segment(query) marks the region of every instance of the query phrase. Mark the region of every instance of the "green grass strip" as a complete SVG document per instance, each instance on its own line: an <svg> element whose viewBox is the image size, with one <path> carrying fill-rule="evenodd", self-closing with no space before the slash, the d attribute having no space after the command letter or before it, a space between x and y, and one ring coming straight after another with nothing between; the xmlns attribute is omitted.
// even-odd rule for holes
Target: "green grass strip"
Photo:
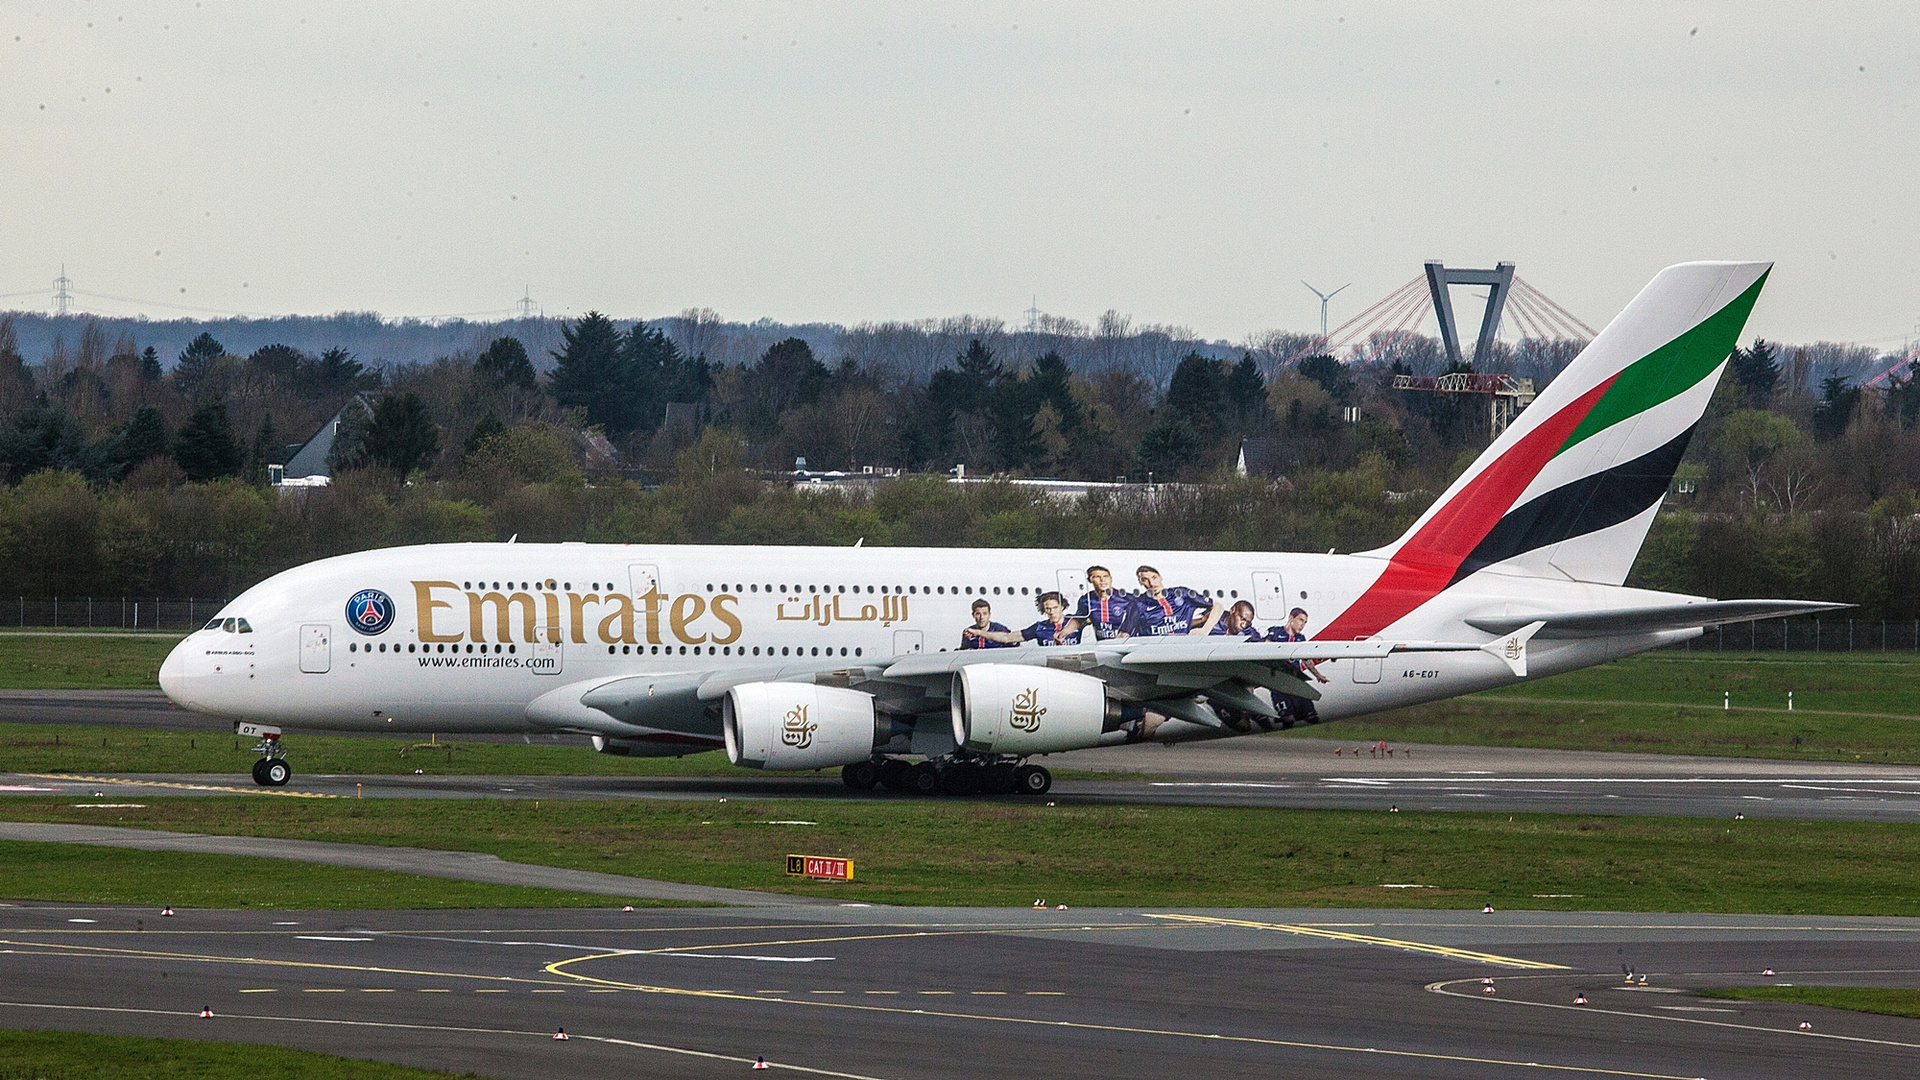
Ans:
<svg viewBox="0 0 1920 1080"><path fill-rule="evenodd" d="M0 895L12 900L161 907L292 910L462 909L639 906L648 902L556 890L450 880L393 872L242 856L107 848L59 843L0 841Z"/></svg>
<svg viewBox="0 0 1920 1080"><path fill-rule="evenodd" d="M1920 989L1805 986L1774 986L1740 987L1701 991L1699 996L1732 1000L1781 1001L1910 1018L1920 1018Z"/></svg>
<svg viewBox="0 0 1920 1080"><path fill-rule="evenodd" d="M91 811L47 798L0 799L0 819L68 822L489 852L502 859L692 883L911 905L1029 905L1036 899L1079 906L1183 906L1476 908L1489 900L1502 908L1920 916L1911 870L1920 863L1918 824L1421 812L1337 811L1233 807L1087 807L901 799L676 801L306 800L225 797L153 799L142 809ZM857 866L854 883L816 885L784 875L788 853L851 857ZM4 892L21 876L0 861Z"/></svg>
<svg viewBox="0 0 1920 1080"><path fill-rule="evenodd" d="M1509 688L1295 731L1283 737L1336 739L1366 746L1374 742L1520 746L1532 748L1768 758L1796 761L1851 761L1920 764L1920 661L1905 654L1694 654L1663 652L1528 682Z"/></svg>
<svg viewBox="0 0 1920 1080"><path fill-rule="evenodd" d="M277 1046L51 1031L0 1031L0 1080L444 1080L457 1074L347 1058Z"/></svg>
<svg viewBox="0 0 1920 1080"><path fill-rule="evenodd" d="M157 689L158 668L179 639L124 635L45 632L41 633L0 633L0 689Z"/></svg>

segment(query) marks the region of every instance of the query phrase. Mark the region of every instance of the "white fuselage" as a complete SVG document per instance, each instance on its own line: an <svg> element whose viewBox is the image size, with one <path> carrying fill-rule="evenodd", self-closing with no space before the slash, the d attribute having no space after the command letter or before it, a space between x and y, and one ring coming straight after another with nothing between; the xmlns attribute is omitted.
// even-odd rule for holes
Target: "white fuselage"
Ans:
<svg viewBox="0 0 1920 1080"><path fill-rule="evenodd" d="M530 704L556 689L628 676L765 671L767 676L885 664L900 655L961 649L976 600L992 605L992 620L1016 631L1037 621L1036 595L1053 590L1078 603L1090 564L1110 568L1116 588L1138 594L1137 567L1156 567L1169 587L1185 587L1225 605L1247 600L1263 633L1299 607L1311 618L1307 633L1332 621L1379 577L1386 561L1364 556L1221 552L603 545L583 544L433 544L328 558L275 575L232 600L213 624L188 636L162 665L161 686L182 707L230 718L305 729L482 732L550 730L567 724L528 713ZM1517 678L1491 654L1460 652L1323 663L1322 718L1348 717L1510 684ZM1483 643L1493 636L1463 625L1464 615L1618 607L1669 599L1668 594L1573 582L1482 574L1433 598L1393 625L1395 636ZM1696 630L1624 637L1537 642L1530 664L1533 677L1579 668L1682 639ZM1165 738L1220 735L1189 724L1171 724ZM373 591L390 600L383 614L377 601L350 613L350 602Z"/></svg>

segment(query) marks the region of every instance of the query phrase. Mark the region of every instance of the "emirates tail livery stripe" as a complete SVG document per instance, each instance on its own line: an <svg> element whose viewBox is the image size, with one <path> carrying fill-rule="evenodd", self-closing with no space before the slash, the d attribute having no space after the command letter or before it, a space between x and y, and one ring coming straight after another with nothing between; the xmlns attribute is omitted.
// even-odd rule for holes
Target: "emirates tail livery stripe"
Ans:
<svg viewBox="0 0 1920 1080"><path fill-rule="evenodd" d="M1767 279L1763 268L1743 292L1662 344L1611 373L1583 371L1582 360L1607 363L1600 341L1633 318L1658 318L1661 297L1655 295L1651 315L1639 316L1630 307L1560 377L1575 386L1594 378L1594 385L1503 445L1490 448L1486 465L1464 480L1393 548L1385 570L1359 599L1314 636L1339 641L1372 636L1478 569L1530 551L1628 521L1659 503L1699 416L1688 415L1684 426L1671 432L1631 432L1639 446L1661 436L1659 444L1623 462L1611 462L1518 506L1514 505L1550 460L1602 432L1611 431L1719 373Z"/></svg>

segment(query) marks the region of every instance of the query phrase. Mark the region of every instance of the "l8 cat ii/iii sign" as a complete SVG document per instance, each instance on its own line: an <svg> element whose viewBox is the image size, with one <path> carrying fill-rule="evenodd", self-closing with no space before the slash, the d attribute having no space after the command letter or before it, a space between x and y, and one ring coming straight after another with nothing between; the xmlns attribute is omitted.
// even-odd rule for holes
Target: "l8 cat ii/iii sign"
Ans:
<svg viewBox="0 0 1920 1080"><path fill-rule="evenodd" d="M854 879L854 865L851 859L789 854L787 858L787 875L849 881Z"/></svg>

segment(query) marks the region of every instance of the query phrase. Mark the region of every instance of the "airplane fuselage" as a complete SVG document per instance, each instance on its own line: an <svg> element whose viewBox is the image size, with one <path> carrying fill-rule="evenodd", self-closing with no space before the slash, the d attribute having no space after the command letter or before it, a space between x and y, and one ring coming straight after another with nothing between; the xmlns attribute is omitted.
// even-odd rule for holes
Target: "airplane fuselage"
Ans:
<svg viewBox="0 0 1920 1080"><path fill-rule="evenodd" d="M1228 552L491 544L457 544L370 551L326 559L281 573L244 592L178 648L161 674L164 688L182 706L221 716L315 730L517 732L556 727L529 713L529 704L559 687L626 676L752 671L774 679L805 671L876 666L915 653L960 650L977 601L989 603L991 621L1016 630L1041 620L1035 597L1052 590L1076 606L1085 593L1088 566L1108 567L1118 589L1139 596L1138 567L1156 568L1169 589L1187 588L1223 608L1244 601L1253 606L1256 631L1283 624L1296 607L1309 613L1308 633L1335 620L1381 576L1385 561L1363 556ZM1494 657L1475 652L1323 663L1321 718L1337 719L1510 684L1516 677ZM1397 636L1481 641L1489 636L1461 625L1461 616L1515 610L1616 607L1675 598L1643 590L1482 574L1471 591L1437 597L1391 628ZM1537 644L1530 676L1569 670L1679 640L1695 632L1672 632ZM1218 735L1195 725L1173 724L1165 737Z"/></svg>

